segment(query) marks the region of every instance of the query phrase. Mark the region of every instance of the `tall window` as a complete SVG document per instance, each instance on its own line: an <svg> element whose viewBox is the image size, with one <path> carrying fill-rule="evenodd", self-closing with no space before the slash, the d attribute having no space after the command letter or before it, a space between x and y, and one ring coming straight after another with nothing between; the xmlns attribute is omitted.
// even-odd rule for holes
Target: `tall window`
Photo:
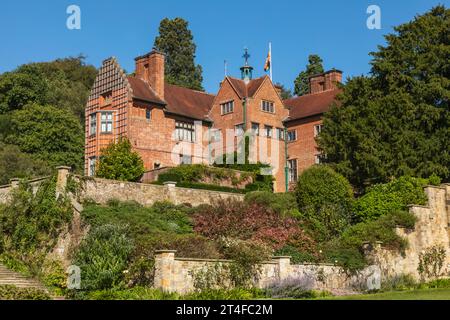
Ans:
<svg viewBox="0 0 450 320"><path fill-rule="evenodd" d="M97 127L97 114L95 113L93 114L91 114L89 118L89 134L92 135L96 135Z"/></svg>
<svg viewBox="0 0 450 320"><path fill-rule="evenodd" d="M176 121L175 135L177 140L192 142L196 141L195 140L195 126L193 123L180 121Z"/></svg>
<svg viewBox="0 0 450 320"><path fill-rule="evenodd" d="M285 138L285 132L283 128L277 128L277 139L282 140L286 139Z"/></svg>
<svg viewBox="0 0 450 320"><path fill-rule="evenodd" d="M288 160L288 174L289 182L296 182L297 180L298 175L297 170L297 160L295 159L291 160Z"/></svg>
<svg viewBox="0 0 450 320"><path fill-rule="evenodd" d="M327 158L326 154L316 154L315 157L315 164L320 164L324 163Z"/></svg>
<svg viewBox="0 0 450 320"><path fill-rule="evenodd" d="M88 176L95 176L96 164L96 157L90 157L88 160Z"/></svg>
<svg viewBox="0 0 450 320"><path fill-rule="evenodd" d="M219 129L211 129L210 133L211 141L212 142L216 142L221 141L221 130Z"/></svg>
<svg viewBox="0 0 450 320"><path fill-rule="evenodd" d="M274 107L274 103L272 102L263 100L261 103L261 110L265 112L275 113Z"/></svg>
<svg viewBox="0 0 450 320"><path fill-rule="evenodd" d="M321 124L317 125L315 125L314 128L314 137L317 137L319 135L323 128L323 125Z"/></svg>
<svg viewBox="0 0 450 320"><path fill-rule="evenodd" d="M234 111L234 101L231 101L221 104L221 113L222 115L226 114L231 113Z"/></svg>
<svg viewBox="0 0 450 320"><path fill-rule="evenodd" d="M112 133L113 131L113 113L111 112L102 112L101 115L101 132L104 133Z"/></svg>
<svg viewBox="0 0 450 320"><path fill-rule="evenodd" d="M271 138L272 138L273 132L273 128L274 127L270 126L265 125L265 130L264 128L265 134L265 136Z"/></svg>
<svg viewBox="0 0 450 320"><path fill-rule="evenodd" d="M239 124L235 126L235 135L238 136L242 136L244 133L244 124Z"/></svg>
<svg viewBox="0 0 450 320"><path fill-rule="evenodd" d="M288 131L287 134L287 138L288 142L295 141L297 140L297 134L296 130L291 130L293 131Z"/></svg>
<svg viewBox="0 0 450 320"><path fill-rule="evenodd" d="M257 136L259 136L259 123L256 123L252 122L251 125L252 133Z"/></svg>
<svg viewBox="0 0 450 320"><path fill-rule="evenodd" d="M146 109L146 120L149 120L147 121L151 120L151 110L150 109Z"/></svg>

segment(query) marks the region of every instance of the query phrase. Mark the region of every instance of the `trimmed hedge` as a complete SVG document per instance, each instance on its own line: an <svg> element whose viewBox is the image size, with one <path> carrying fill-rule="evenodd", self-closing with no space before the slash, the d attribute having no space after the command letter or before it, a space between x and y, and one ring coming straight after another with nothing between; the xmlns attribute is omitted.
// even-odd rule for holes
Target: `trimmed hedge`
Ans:
<svg viewBox="0 0 450 320"><path fill-rule="evenodd" d="M10 285L2 285L0 288L0 300L50 300L51 298L47 293L43 291L38 289L28 288L20 288Z"/></svg>

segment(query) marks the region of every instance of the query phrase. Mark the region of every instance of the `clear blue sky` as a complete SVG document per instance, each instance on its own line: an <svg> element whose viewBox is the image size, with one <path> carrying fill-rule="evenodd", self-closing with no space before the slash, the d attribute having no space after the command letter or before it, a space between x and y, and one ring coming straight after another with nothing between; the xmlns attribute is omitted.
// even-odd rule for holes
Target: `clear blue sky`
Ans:
<svg viewBox="0 0 450 320"><path fill-rule="evenodd" d="M450 0L370 0L273 1L195 0L128 0L124 1L110 0L42 0L38 1L24 0L4 0L1 5L0 16L0 72L10 71L22 64L30 62L47 61L57 58L86 54L88 62L98 67L102 60L110 56L116 56L123 68L130 72L134 71L134 57L149 51L157 34L159 21L165 17L182 17L189 21L197 47L197 62L203 66L204 86L208 92L216 92L224 73L224 60L228 61L229 75L239 76L239 68L242 63L243 48L248 47L251 55L250 62L255 67L255 77L264 74L263 67L268 48L268 41L273 43L273 74L275 82L280 82L291 88L298 73L306 65L308 53L318 53L323 59L326 70L334 67L344 71L344 77L365 74L370 70L368 53L384 42L383 35L391 32L393 26L409 21L416 15L426 11L438 4L449 6ZM80 6L82 14L82 30L67 30L66 25L66 9L71 3ZM373 3L381 7L382 30L369 30L366 26L366 8Z"/></svg>

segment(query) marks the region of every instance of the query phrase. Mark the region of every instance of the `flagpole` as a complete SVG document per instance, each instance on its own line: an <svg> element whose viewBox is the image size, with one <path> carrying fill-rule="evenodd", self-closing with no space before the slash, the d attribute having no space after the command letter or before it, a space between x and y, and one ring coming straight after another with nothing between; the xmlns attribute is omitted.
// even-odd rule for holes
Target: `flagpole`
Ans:
<svg viewBox="0 0 450 320"><path fill-rule="evenodd" d="M270 78L273 83L272 66L273 68L272 61L272 46L271 42L269 42L269 46L270 58Z"/></svg>

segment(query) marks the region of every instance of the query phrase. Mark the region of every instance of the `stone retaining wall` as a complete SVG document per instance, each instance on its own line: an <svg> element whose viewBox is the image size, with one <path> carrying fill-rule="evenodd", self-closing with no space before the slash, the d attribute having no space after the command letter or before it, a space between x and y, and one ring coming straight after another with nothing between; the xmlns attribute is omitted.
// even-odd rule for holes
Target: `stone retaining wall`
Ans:
<svg viewBox="0 0 450 320"><path fill-rule="evenodd" d="M380 269L376 266L371 266L352 276L347 275L342 268L328 264L310 264L292 265L290 261L290 257L273 257L272 261L268 261L261 264L261 272L258 278L253 285L258 288L266 288L272 285L280 284L284 282L293 282L305 284L309 289L324 290L332 291L338 289L362 290L369 289L379 286L380 282ZM179 258L175 256L176 251L168 250L161 250L156 252L155 259L155 264L154 287L169 292L176 292L181 294L185 294L195 290L194 283L194 274L201 272L218 265L223 266L233 262L229 260L201 259Z"/></svg>
<svg viewBox="0 0 450 320"><path fill-rule="evenodd" d="M232 198L238 200L243 200L244 195L224 192L196 189L182 188L176 187L176 183L166 183L164 186L138 183L117 181L96 178L84 180L84 189L82 193L83 198L91 199L98 203L105 204L108 200L115 199L122 201L135 201L143 205L151 205L158 201L169 201L175 204L182 204L186 203L195 206L202 204L210 204L215 201L222 199L228 199Z"/></svg>

